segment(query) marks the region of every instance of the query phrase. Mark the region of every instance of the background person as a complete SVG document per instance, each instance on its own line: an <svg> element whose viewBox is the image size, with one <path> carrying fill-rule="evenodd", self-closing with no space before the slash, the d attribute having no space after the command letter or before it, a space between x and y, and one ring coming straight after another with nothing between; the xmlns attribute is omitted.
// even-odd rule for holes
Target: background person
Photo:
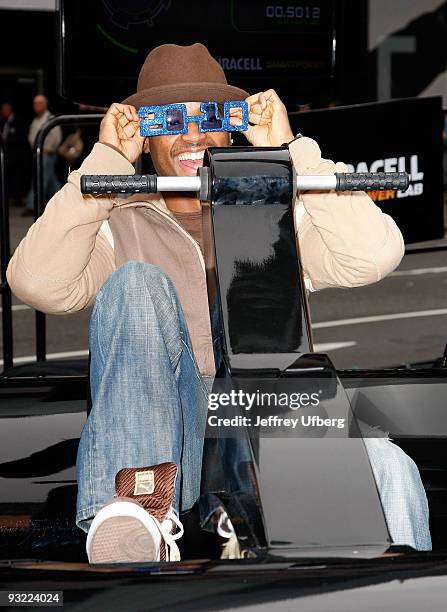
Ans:
<svg viewBox="0 0 447 612"><path fill-rule="evenodd" d="M44 193L46 202L60 189L61 185L57 177L56 172L57 150L62 141L62 131L60 126L55 126L47 135L44 142L43 159ZM39 94L34 97L33 102L33 109L36 116L33 120L29 129L28 136L29 145L33 151L36 138L39 131L47 121L54 117L48 109L48 100L45 95ZM30 216L33 215L34 205L34 190L32 185L27 197L25 214Z"/></svg>

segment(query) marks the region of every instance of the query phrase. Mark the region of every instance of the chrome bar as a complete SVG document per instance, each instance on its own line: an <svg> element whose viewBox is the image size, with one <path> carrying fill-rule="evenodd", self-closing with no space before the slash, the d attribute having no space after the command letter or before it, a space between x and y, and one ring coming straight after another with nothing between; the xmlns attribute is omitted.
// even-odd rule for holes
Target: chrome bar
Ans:
<svg viewBox="0 0 447 612"><path fill-rule="evenodd" d="M325 176L317 175L301 175L296 177L296 190L319 190L317 189L325 190L336 189L337 180L335 175L329 175Z"/></svg>
<svg viewBox="0 0 447 612"><path fill-rule="evenodd" d="M201 184L201 180L199 176L183 177L169 177L157 176L157 190L161 192L166 191L180 191L178 192L188 191L195 192L200 191Z"/></svg>

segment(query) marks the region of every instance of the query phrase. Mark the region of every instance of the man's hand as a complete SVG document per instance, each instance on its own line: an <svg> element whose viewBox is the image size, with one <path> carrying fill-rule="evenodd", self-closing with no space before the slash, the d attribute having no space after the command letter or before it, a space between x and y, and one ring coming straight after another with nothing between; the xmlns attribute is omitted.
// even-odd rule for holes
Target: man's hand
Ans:
<svg viewBox="0 0 447 612"><path fill-rule="evenodd" d="M247 130L243 132L249 142L255 146L279 146L284 143L290 142L294 137L289 121L286 108L279 97L273 89L264 92L260 92L249 97L245 100L248 104L248 119L250 124ZM240 121L242 113L240 109L233 108L230 116L237 117Z"/></svg>
<svg viewBox="0 0 447 612"><path fill-rule="evenodd" d="M99 136L99 142L113 146L117 149L132 163L136 161L142 153L145 137L140 136L140 121L135 107L118 103L113 103L108 110L101 122Z"/></svg>

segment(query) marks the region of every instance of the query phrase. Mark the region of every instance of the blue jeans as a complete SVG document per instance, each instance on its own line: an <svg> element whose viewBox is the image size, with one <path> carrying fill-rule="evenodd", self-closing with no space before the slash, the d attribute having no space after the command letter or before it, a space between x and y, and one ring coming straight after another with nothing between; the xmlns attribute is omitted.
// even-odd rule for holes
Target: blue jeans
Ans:
<svg viewBox="0 0 447 612"><path fill-rule="evenodd" d="M96 298L90 325L91 377L92 410L82 432L77 459L78 494L76 519L78 526L87 531L92 518L114 493L114 477L121 468L147 466L174 460L179 470L176 486L174 507L178 512L189 510L200 495L200 487L204 432L207 410L207 396L212 380L200 375L193 353L182 310L172 282L158 267L139 262L128 262L113 273L101 288ZM390 533L395 544L406 544L423 551L431 548L426 495L416 465L403 451L386 438L366 438L365 442L381 498Z"/></svg>

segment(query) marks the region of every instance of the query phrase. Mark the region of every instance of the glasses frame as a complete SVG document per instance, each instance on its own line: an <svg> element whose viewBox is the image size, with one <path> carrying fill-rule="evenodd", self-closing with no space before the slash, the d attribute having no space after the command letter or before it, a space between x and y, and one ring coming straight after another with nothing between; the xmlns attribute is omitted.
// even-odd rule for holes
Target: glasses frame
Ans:
<svg viewBox="0 0 447 612"><path fill-rule="evenodd" d="M182 103L163 105L153 105L140 107L138 113L140 120L140 135L146 137L165 135L176 135L188 133L188 124L191 122L197 122L199 131L203 133L209 132L238 131L245 131L248 127L248 103L244 101L232 101L224 102L223 107L223 116L220 116L218 103L214 101L201 101L200 108L202 114L188 116L186 104ZM180 111L182 115L183 127L177 130L173 130L168 128L167 118L168 112L173 110ZM202 124L208 120L208 114L205 108L210 105L213 106L216 119L222 121L222 127L204 129ZM239 107L242 111L242 120L240 124L234 126L230 122L230 109Z"/></svg>

